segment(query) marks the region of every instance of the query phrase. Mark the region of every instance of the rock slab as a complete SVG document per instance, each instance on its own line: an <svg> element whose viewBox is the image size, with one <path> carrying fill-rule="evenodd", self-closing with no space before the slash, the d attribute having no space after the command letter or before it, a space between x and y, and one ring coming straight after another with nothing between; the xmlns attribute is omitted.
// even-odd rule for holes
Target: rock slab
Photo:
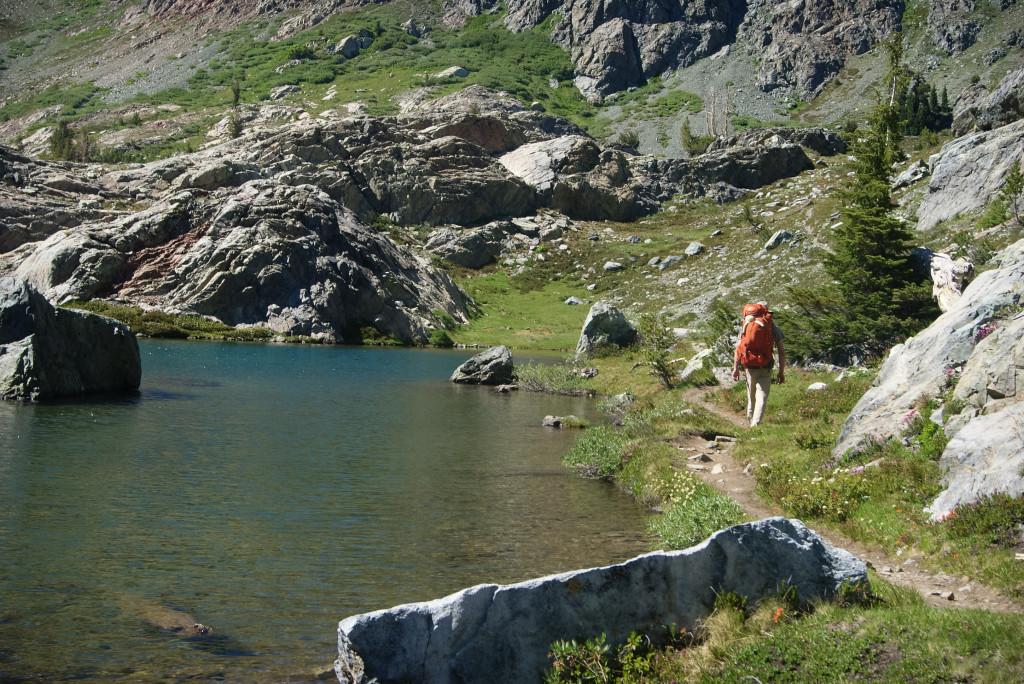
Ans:
<svg viewBox="0 0 1024 684"><path fill-rule="evenodd" d="M135 334L124 324L96 314L55 308L39 293L24 281L7 277L0 279L0 398L35 401L90 393L138 389L141 378L141 361Z"/></svg>
<svg viewBox="0 0 1024 684"><path fill-rule="evenodd" d="M699 545L683 551L650 553L618 565L553 575L512 585L479 585L441 599L348 617L339 623L339 657L334 666L339 681L345 684L404 682L539 682L540 674L551 665L547 657L552 641L606 634L610 643L623 643L631 632L661 632L661 626L671 624L691 629L708 614L717 594L733 591L754 601L777 592L782 581L796 588L801 602L832 595L845 583L867 582L865 564L844 550L833 548L799 521L773 518L723 529Z"/></svg>
<svg viewBox="0 0 1024 684"><path fill-rule="evenodd" d="M980 274L965 289L961 297L930 326L905 342L893 348L879 370L875 384L862 396L844 423L832 455L841 459L850 449L859 450L873 440L898 438L903 427L903 419L918 406L921 398L934 398L946 391L947 373L952 369L964 368L954 396L989 414L1001 411L1024 399L1024 392L1016 392L1018 377L1024 383L1024 372L1019 371L1024 346L1019 341L1024 333L1024 322L1006 312L1018 311L1024 300L1024 239L1004 249L996 261L996 267ZM963 415L952 417L945 427L947 436L952 436L955 426L970 425L971 416L965 411ZM1002 438L1009 443L1019 443L1020 438L1011 431L1002 431ZM953 457L948 466L956 469L962 461ZM993 327L995 332L984 338L983 331Z"/></svg>

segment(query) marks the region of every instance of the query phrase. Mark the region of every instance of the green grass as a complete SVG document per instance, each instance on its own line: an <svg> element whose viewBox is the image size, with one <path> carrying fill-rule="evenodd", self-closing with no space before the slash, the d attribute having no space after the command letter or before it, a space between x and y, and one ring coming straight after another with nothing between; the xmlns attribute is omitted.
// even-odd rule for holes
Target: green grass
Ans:
<svg viewBox="0 0 1024 684"><path fill-rule="evenodd" d="M732 592L718 596L711 614L688 629L675 625L650 628L645 634L635 633L623 644L608 641L603 635L590 638L577 634L572 641L558 641L551 649L552 669L545 673L544 682L589 682L616 681L624 684L748 682L813 683L866 682L991 682L1020 681L1024 673L1024 652L1016 636L1024 631L1024 616L997 614L976 610L946 610L927 607L915 592L887 584L870 571L870 587L844 586L833 598L804 605L787 589L754 603Z"/></svg>
<svg viewBox="0 0 1024 684"><path fill-rule="evenodd" d="M566 279L553 279L534 288L534 283L510 276L504 272L496 270L458 281L473 298L482 312L452 334L457 343L489 345L506 344L518 348L556 349L567 350L575 349L583 323L589 310L588 306L569 306L564 303L571 295L583 299L588 292L577 284Z"/></svg>
<svg viewBox="0 0 1024 684"><path fill-rule="evenodd" d="M266 328L235 328L197 315L174 315L156 311L145 311L137 307L125 307L97 301L89 302L69 302L66 307L100 314L121 321L130 327L138 334L150 337L184 339L224 339L248 341L266 341L276 336L275 332Z"/></svg>

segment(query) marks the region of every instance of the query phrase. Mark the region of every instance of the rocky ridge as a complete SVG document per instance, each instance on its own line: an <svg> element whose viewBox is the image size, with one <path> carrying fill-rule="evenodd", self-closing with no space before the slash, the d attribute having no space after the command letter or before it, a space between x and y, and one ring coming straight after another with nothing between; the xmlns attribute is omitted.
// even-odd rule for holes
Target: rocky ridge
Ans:
<svg viewBox="0 0 1024 684"><path fill-rule="evenodd" d="M812 166L804 150L776 135L742 137L691 160L664 161L603 147L563 119L525 109L520 103L472 88L394 117L349 116L343 109L278 125L251 124L240 138L223 140L204 150L143 165L105 166L43 162L0 147L0 192L5 210L0 216L0 272L26 279L56 302L100 297L166 311L211 316L230 325L262 325L286 335L306 335L329 341L357 341L362 328L371 327L400 339L426 341L438 309L464 322L470 302L445 274L383 233L390 229L400 243L403 226L437 226L429 247L458 263L474 237L481 239L463 263L475 268L509 251L535 248L540 240L556 241L579 219L629 220L655 211L663 200L680 193L729 199ZM823 145L829 134L808 132L801 139L811 147ZM539 208L566 219L531 221Z"/></svg>

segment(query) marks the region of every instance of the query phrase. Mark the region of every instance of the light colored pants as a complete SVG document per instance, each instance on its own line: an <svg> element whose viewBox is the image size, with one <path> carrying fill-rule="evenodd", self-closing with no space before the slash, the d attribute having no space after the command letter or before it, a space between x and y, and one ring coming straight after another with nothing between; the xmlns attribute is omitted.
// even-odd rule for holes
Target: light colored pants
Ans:
<svg viewBox="0 0 1024 684"><path fill-rule="evenodd" d="M770 391L772 375L772 368L745 368L747 387L747 416L751 427L758 425L762 419L767 399Z"/></svg>

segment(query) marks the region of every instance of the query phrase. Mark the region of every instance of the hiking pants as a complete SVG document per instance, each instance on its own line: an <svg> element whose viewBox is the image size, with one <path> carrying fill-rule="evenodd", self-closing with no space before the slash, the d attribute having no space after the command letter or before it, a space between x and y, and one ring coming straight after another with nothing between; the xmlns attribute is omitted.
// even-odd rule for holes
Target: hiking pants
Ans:
<svg viewBox="0 0 1024 684"><path fill-rule="evenodd" d="M766 403L770 390L772 375L772 368L745 368L747 387L747 416L751 427L758 425L762 419Z"/></svg>

